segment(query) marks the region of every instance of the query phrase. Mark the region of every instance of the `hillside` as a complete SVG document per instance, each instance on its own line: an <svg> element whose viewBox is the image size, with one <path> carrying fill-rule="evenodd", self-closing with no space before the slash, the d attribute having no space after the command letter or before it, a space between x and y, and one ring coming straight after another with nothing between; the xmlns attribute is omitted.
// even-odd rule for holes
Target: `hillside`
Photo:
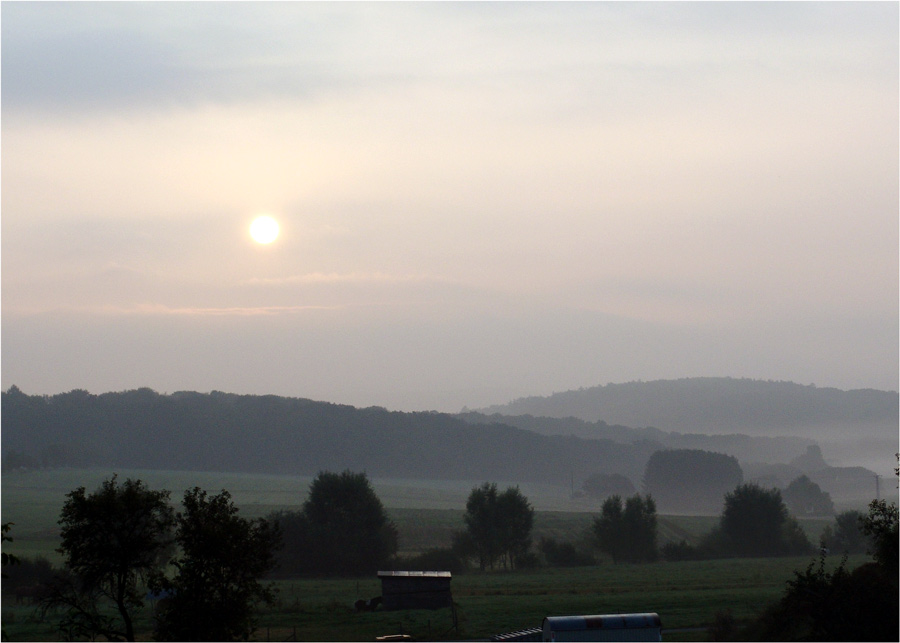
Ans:
<svg viewBox="0 0 900 643"><path fill-rule="evenodd" d="M486 424L493 423L506 425L545 435L571 435L587 439L605 439L627 444L650 440L664 448L681 449L699 449L732 455L742 461L777 463L786 463L806 451L807 447L815 444L814 440L797 436L749 436L741 433L719 434L686 433L662 431L655 428L634 428L618 425L610 425L602 421L590 422L574 417L561 418L537 417L530 415L487 415L475 412L467 412L455 416L472 424Z"/></svg>
<svg viewBox="0 0 900 643"><path fill-rule="evenodd" d="M624 444L602 439L590 440L569 436L548 436L501 424L471 425L447 414L390 412L377 407L363 409L297 398L185 392L163 395L147 389L95 395L79 390L52 396L30 396L14 387L2 394L2 448L5 467L32 466L99 466L131 468L313 475L319 471L351 469L377 477L460 480L481 479L547 483L570 486L573 470L586 477L595 471L617 472L639 480L648 457L660 446L654 443Z"/></svg>
<svg viewBox="0 0 900 643"><path fill-rule="evenodd" d="M588 422L601 422L632 427L651 427L670 432L717 434L741 433L753 436L791 435L817 439L839 439L848 435L896 438L898 429L898 392L866 389L846 391L833 388L820 388L792 383L730 378L690 378L685 379L615 384L556 393L545 397L530 397L479 410L485 414L500 414L506 416L530 415L557 418L575 417Z"/></svg>

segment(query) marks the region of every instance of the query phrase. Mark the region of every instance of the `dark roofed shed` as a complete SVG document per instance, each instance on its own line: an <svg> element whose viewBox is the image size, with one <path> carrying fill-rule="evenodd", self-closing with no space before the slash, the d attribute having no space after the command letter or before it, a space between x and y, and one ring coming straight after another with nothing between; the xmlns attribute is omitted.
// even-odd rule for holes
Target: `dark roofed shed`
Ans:
<svg viewBox="0 0 900 643"><path fill-rule="evenodd" d="M379 571L378 576L382 582L382 596L384 609L389 610L414 609L438 609L452 606L452 599L450 589L451 573L446 571L431 571L427 572L405 571Z"/></svg>

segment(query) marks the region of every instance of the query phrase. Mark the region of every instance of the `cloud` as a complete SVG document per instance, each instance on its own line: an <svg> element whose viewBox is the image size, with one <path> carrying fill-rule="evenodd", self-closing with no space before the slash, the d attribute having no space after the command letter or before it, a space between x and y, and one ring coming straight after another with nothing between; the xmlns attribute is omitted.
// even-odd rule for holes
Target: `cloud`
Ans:
<svg viewBox="0 0 900 643"><path fill-rule="evenodd" d="M323 273L317 272L298 275L294 275L283 277L261 278L255 277L239 281L239 285L251 285L274 286L297 284L397 284L420 283L438 283L447 284L457 283L455 280L437 276L420 274L412 275L398 275L379 272L367 273L354 272L350 273Z"/></svg>
<svg viewBox="0 0 900 643"><path fill-rule="evenodd" d="M179 307L160 304L139 304L127 305L102 304L89 306L68 305L36 307L16 307L11 310L7 309L5 313L18 316L53 315L70 315L107 317L112 316L169 317L221 317L225 316L242 317L284 315L317 310L338 310L346 306L303 305L287 306L242 306L220 307Z"/></svg>

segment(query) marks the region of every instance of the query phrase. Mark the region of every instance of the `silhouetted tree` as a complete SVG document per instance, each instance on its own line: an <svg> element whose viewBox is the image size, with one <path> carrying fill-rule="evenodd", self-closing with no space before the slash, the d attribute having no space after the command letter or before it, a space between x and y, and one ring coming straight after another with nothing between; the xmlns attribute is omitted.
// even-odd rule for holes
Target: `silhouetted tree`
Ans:
<svg viewBox="0 0 900 643"><path fill-rule="evenodd" d="M480 569L493 568L494 564L499 553L499 545L497 541L495 529L496 523L496 502L498 493L496 483L489 483L485 482L479 487L473 488L467 500L464 518L467 536L466 545L475 551Z"/></svg>
<svg viewBox="0 0 900 643"><path fill-rule="evenodd" d="M844 553L851 554L866 553L867 541L861 529L861 521L864 515L858 510L849 510L836 515L833 525L827 525L823 531L821 538L822 545L834 553Z"/></svg>
<svg viewBox="0 0 900 643"><path fill-rule="evenodd" d="M743 482L743 473L736 458L725 454L695 449L672 449L655 452L647 462L643 480L644 492L651 495L664 510L687 510L707 512L721 511L723 495Z"/></svg>
<svg viewBox="0 0 900 643"><path fill-rule="evenodd" d="M2 567L5 568L11 565L16 565L20 563L20 559L13 554L3 551L0 555L0 559L2 559ZM7 534L11 531L11 527L15 523L9 522L2 524L2 536L0 536L0 541L4 542L12 542L13 538ZM4 571L3 576L5 579L6 575Z"/></svg>
<svg viewBox="0 0 900 643"><path fill-rule="evenodd" d="M614 562L642 562L655 560L658 554L657 547L657 523L656 506L652 497L636 494L625 501L624 506L621 496L615 495L610 497L602 504L600 517L594 519L593 530L598 548L611 556Z"/></svg>
<svg viewBox="0 0 900 643"><path fill-rule="evenodd" d="M4 571L2 573L2 578L6 579L7 577L5 570L8 566L16 565L20 564L20 559L16 556L5 551L0 554L0 559L2 559L2 567ZM12 542L13 538L8 535L14 523L10 522L2 523L2 537L0 537L0 542ZM2 631L2 640L8 640L8 637L4 628Z"/></svg>
<svg viewBox="0 0 900 643"><path fill-rule="evenodd" d="M249 520L240 517L227 490L211 497L197 486L184 494L183 510L177 514L176 541L180 549L180 555L173 561L176 571L173 578L157 577L152 584L155 590L168 593L167 606L157 613L156 633L159 640L182 641L221 641L246 640L255 629L254 609L258 602L271 602L273 598L272 588L259 582L274 564L274 552L281 542L276 527L264 519Z"/></svg>
<svg viewBox="0 0 900 643"><path fill-rule="evenodd" d="M869 505L869 510L867 515L861 518L860 524L862 532L870 539L870 547L869 551L879 565L883 567L895 580L898 575L898 509L896 504L892 503L888 504L885 500L872 500Z"/></svg>
<svg viewBox="0 0 900 643"><path fill-rule="evenodd" d="M792 481L784 490L782 495L785 503L793 514L800 516L813 515L822 516L829 516L834 514L834 505L830 495L822 489L806 475L801 475Z"/></svg>
<svg viewBox="0 0 900 643"><path fill-rule="evenodd" d="M59 578L43 607L62 607L66 611L58 626L69 636L104 637L110 640L134 641L134 611L143 606L142 593L139 583L162 568L171 543L171 529L174 522L173 511L168 504L169 492L148 490L140 480L127 479L120 487L114 477L103 482L99 490L87 495L83 486L67 494L59 522L62 546L57 550L63 555L66 574ZM108 601L114 605L117 617L110 616L104 608Z"/></svg>
<svg viewBox="0 0 900 643"><path fill-rule="evenodd" d="M739 486L725 496L725 504L718 528L711 533L702 547L726 556L751 557L797 555L811 552L811 545L796 520L789 515L778 489L766 489L755 484L750 483Z"/></svg>
<svg viewBox="0 0 900 643"><path fill-rule="evenodd" d="M464 518L467 537L459 542L457 550L468 548L477 556L480 569L492 568L499 561L504 567L512 569L518 567L530 548L534 509L518 488L511 487L500 494L495 483L484 482L480 487L474 487L467 500Z"/></svg>
<svg viewBox="0 0 900 643"><path fill-rule="evenodd" d="M287 512L273 516L283 532L285 547L279 558L281 573L291 573L333 575L361 575L373 573L384 566L397 551L397 531L365 474L345 471L341 473L320 472L312 482L308 497L300 512Z"/></svg>

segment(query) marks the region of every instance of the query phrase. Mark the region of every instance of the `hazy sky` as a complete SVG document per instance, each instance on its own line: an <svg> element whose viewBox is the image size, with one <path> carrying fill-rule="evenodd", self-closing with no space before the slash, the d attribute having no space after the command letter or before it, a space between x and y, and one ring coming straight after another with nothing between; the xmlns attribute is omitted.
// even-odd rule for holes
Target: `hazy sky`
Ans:
<svg viewBox="0 0 900 643"><path fill-rule="evenodd" d="M751 377L847 388L898 388L898 3L875 3L31 3L2 3L2 386L49 394L83 388L95 393L136 388L277 394L396 409L455 410L610 382L701 376ZM278 241L263 247L249 238L249 223L259 213L272 214L282 226Z"/></svg>

